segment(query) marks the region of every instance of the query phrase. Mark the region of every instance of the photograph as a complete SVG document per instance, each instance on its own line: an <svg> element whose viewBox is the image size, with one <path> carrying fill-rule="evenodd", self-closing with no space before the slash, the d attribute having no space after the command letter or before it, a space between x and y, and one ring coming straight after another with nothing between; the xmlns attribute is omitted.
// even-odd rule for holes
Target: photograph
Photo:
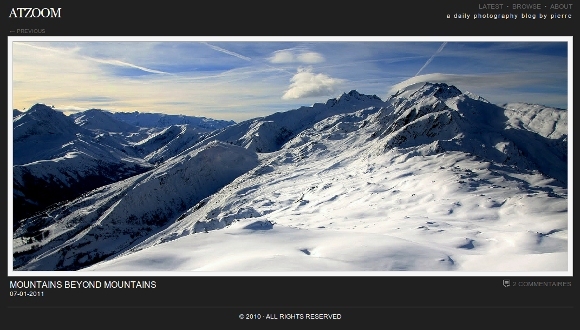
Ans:
<svg viewBox="0 0 580 330"><path fill-rule="evenodd" d="M397 275L572 274L571 157L571 57L572 37L527 38L477 37L427 37L423 38L349 37L99 37L11 37L8 47L9 94L8 161L9 274L65 274L114 275L126 273L181 275Z"/></svg>

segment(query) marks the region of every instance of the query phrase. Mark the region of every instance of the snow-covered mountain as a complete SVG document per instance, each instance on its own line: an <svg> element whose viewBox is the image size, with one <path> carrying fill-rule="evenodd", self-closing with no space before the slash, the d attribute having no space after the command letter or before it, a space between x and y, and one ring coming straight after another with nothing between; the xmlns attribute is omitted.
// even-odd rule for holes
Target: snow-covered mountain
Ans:
<svg viewBox="0 0 580 330"><path fill-rule="evenodd" d="M184 131L182 126L173 126L139 143L143 154L157 161L156 169L90 191L81 197L24 220L14 233L14 269L19 270L72 270L101 271L124 270L223 271L426 271L564 271L568 269L568 130L566 110L516 103L497 106L478 96L449 85L427 83L408 87L385 100L351 91L329 101L235 124L193 139L176 140ZM153 157L158 144L172 150L169 157ZM174 140L173 145L157 141Z"/></svg>
<svg viewBox="0 0 580 330"><path fill-rule="evenodd" d="M76 124L85 128L96 130L101 130L107 132L135 132L139 131L139 125L134 125L118 119L112 113L98 109L90 109L85 111L73 114L69 117L73 118Z"/></svg>
<svg viewBox="0 0 580 330"><path fill-rule="evenodd" d="M156 232L169 222L177 220L180 213L192 207L205 197L211 195L238 176L258 165L257 155L242 148L217 142L213 142L205 147L172 159L159 166L154 170L93 191L76 200L38 216L31 218L15 231L16 237L42 237L35 246L34 253L22 254L21 243L15 245L15 252L21 252L15 260L15 266L28 262L23 269L41 270L68 269L74 270L93 263L130 247L140 240Z"/></svg>
<svg viewBox="0 0 580 330"><path fill-rule="evenodd" d="M157 132L153 132L141 141L133 144L134 148L141 157L151 163L159 163L181 153L203 138L204 135L199 132L196 128L193 128L189 125L172 125Z"/></svg>
<svg viewBox="0 0 580 330"><path fill-rule="evenodd" d="M111 116L116 119L138 127L166 127L174 125L190 125L191 127L195 127L206 132L211 131L229 126L236 123L233 121L218 120L204 117L198 117L179 115L172 115L160 113L140 113L136 111L134 112L119 112L111 113Z"/></svg>
<svg viewBox="0 0 580 330"><path fill-rule="evenodd" d="M141 159L129 156L118 146L99 142L100 136L85 128L76 124L73 119L43 104L37 104L13 119L13 153L14 225L19 226L16 221L40 211L53 204L75 198L84 193L101 186L115 182L150 169L152 165Z"/></svg>
<svg viewBox="0 0 580 330"><path fill-rule="evenodd" d="M245 121L215 132L202 141L198 146L209 141L217 140L241 146L260 153L276 151L294 136L318 122L333 115L348 113L365 108L376 108L384 105L383 101L375 95L362 95L354 90L329 100L325 103L317 103L309 107L303 107L285 112L278 112L268 116Z"/></svg>
<svg viewBox="0 0 580 330"><path fill-rule="evenodd" d="M132 113L131 119L145 118L144 122L151 125L146 127L139 127L117 118L113 113L98 109L91 109L68 116L57 110L43 104L36 104L27 111L16 113L13 119L13 158L14 218L18 220L28 217L56 203L61 203L75 198L91 190L152 169L161 160L171 158L199 140L202 135L212 131L207 127L226 127L230 122L198 117L176 116L160 114L148 114ZM173 121L199 123L201 125L185 124L178 126L163 126ZM15 228L20 224L16 221Z"/></svg>
<svg viewBox="0 0 580 330"><path fill-rule="evenodd" d="M460 151L472 154L493 162L517 167L519 171L530 171L537 170L558 180L560 184L567 185L567 133L566 111L538 106L528 105L526 110L513 105L507 109L490 103L481 97L463 93L455 87L442 84L427 84L407 97L393 96L388 102L394 106L393 110L383 109L377 120L387 125L379 125L377 135L385 141L384 149L389 150L393 148L402 149L423 146L423 153L427 152ZM531 126L531 118L537 118Z"/></svg>

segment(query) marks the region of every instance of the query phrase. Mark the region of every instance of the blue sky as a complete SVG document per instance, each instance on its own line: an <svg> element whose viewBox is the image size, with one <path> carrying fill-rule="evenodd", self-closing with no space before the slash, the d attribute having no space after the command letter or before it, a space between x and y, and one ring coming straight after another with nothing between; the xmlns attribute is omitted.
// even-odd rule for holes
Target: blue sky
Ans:
<svg viewBox="0 0 580 330"><path fill-rule="evenodd" d="M21 39L12 42L12 106L19 110L27 109L36 103L46 103L66 112L97 108L114 111L162 112L240 121L322 102L354 89L364 94L374 94L384 99L406 84L421 81L444 82L456 85L460 90L472 92L494 103L519 102L535 103L568 109L568 44L564 41L543 40L538 42L510 41L463 41L445 40L397 41L377 39L359 41L331 39L277 40L257 38L241 41L235 39L163 40L152 41L119 39L92 41L65 40Z"/></svg>

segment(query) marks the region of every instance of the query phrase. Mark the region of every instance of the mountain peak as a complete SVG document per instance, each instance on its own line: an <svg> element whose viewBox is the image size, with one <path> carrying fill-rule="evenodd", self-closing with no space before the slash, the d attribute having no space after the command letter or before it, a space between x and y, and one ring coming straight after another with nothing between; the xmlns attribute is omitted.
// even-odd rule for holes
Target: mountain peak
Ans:
<svg viewBox="0 0 580 330"><path fill-rule="evenodd" d="M446 99L458 96L462 94L462 93L458 88L453 85L449 85L445 83L436 83L426 82L425 84L411 95L411 97L422 97L433 96L439 99Z"/></svg>
<svg viewBox="0 0 580 330"><path fill-rule="evenodd" d="M54 108L41 103L38 103L34 105L26 112L30 114L33 113L49 113L56 112L56 110Z"/></svg>
<svg viewBox="0 0 580 330"><path fill-rule="evenodd" d="M358 91L354 90L352 90L348 93L346 94L353 97L357 97L361 95Z"/></svg>
<svg viewBox="0 0 580 330"><path fill-rule="evenodd" d="M44 122L50 122L61 123L59 124L55 124L56 126L61 125L68 125L69 120L63 112L57 110L52 106L48 106L41 103L37 103L28 110L22 113L28 118L34 118L34 120ZM67 124L63 124L66 122Z"/></svg>
<svg viewBox="0 0 580 330"><path fill-rule="evenodd" d="M29 110L30 111L37 109L48 108L52 108L43 103L37 103L33 105Z"/></svg>
<svg viewBox="0 0 580 330"><path fill-rule="evenodd" d="M350 92L346 93L344 93L338 97L337 97L333 99L329 99L326 103L326 105L331 107L337 104L342 103L349 103L355 101L362 101L375 100L382 101L378 96L374 95L368 95L359 93L357 90L351 90Z"/></svg>
<svg viewBox="0 0 580 330"><path fill-rule="evenodd" d="M50 140L54 141L60 139L69 140L74 139L75 134L81 132L81 128L75 124L71 118L67 117L64 113L44 104L36 104L29 109L13 119L13 137L15 143L23 143L26 145L19 145L18 148L22 149L22 154L30 153L31 148L41 141L44 143ZM20 158L15 155L15 159ZM59 140L59 143L63 141Z"/></svg>
<svg viewBox="0 0 580 330"><path fill-rule="evenodd" d="M359 93L357 90L351 90L351 91L347 93L343 93L338 99L339 100L343 99L347 101L353 99L359 100L368 99L375 99L380 100L379 96L373 95L368 95Z"/></svg>

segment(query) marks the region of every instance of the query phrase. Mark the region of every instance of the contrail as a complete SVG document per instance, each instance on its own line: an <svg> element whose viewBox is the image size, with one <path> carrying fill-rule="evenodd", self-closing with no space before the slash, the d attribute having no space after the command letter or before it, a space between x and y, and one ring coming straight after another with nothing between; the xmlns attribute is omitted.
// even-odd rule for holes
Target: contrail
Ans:
<svg viewBox="0 0 580 330"><path fill-rule="evenodd" d="M46 47L40 46L24 43L17 43L20 45L31 47L36 49L43 50L66 55L70 55L77 56L81 58L99 63L107 64L117 66L125 67L129 67L141 70L147 72L151 73L164 74L171 74L169 73L140 66L118 60L108 59L102 59L85 56L74 53L53 48Z"/></svg>
<svg viewBox="0 0 580 330"><path fill-rule="evenodd" d="M206 42L201 42L204 44L217 51L225 53L229 55L231 55L247 61L251 61L251 58L238 54L216 46L209 44Z"/></svg>
<svg viewBox="0 0 580 330"><path fill-rule="evenodd" d="M164 74L170 74L168 73L163 71L155 70L144 67L138 66L130 63L124 62L117 60L106 60L98 59L94 58L84 57L85 58L101 63L114 65L117 66L129 67L141 70L147 72L151 73Z"/></svg>
<svg viewBox="0 0 580 330"><path fill-rule="evenodd" d="M437 54L441 52L447 43L448 42L443 42L441 46L439 48L427 61L415 75L415 76L419 75L420 72L426 67L427 67Z"/></svg>

